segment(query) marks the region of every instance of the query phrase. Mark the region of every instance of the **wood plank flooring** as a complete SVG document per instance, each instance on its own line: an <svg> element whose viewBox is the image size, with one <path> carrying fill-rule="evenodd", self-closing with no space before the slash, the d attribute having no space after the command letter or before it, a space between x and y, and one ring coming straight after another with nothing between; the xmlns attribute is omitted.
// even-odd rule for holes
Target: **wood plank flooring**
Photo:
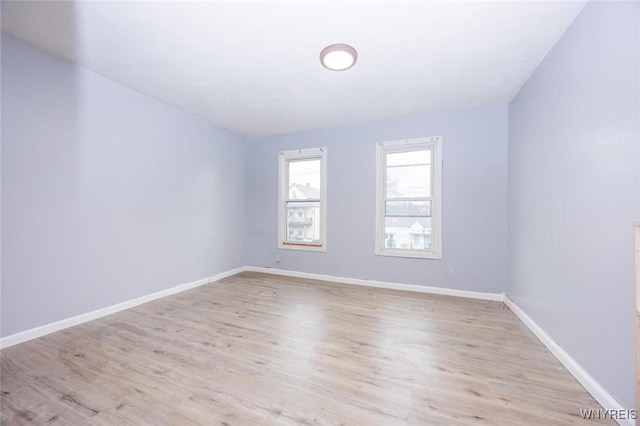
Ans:
<svg viewBox="0 0 640 426"><path fill-rule="evenodd" d="M503 303L362 287L247 272L9 348L1 350L1 416L3 424L89 424L326 425L535 425L597 423L580 419L580 408L601 408Z"/></svg>

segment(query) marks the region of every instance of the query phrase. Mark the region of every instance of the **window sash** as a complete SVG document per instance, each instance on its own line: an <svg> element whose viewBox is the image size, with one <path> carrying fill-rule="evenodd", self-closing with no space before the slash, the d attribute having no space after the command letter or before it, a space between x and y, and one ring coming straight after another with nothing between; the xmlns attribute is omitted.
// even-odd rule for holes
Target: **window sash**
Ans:
<svg viewBox="0 0 640 426"><path fill-rule="evenodd" d="M384 188L383 192L384 202L388 200L399 200L404 198L409 199L423 198L431 200L433 198L434 190L434 169L433 164L434 160L435 148L426 144L420 145L382 147L383 175L383 182ZM402 168L415 167L417 166L429 166L429 197L388 197L388 170ZM415 163L392 165L387 165L387 157L391 154L414 152L417 151L430 151L430 162L420 163Z"/></svg>
<svg viewBox="0 0 640 426"><path fill-rule="evenodd" d="M318 208L317 212L312 212L311 217L301 212L293 216L287 216L285 227L286 229L286 237L284 243L286 245L290 244L295 245L303 245L317 247L322 245L320 240L321 232L320 204L316 201L306 201L302 202L296 199L296 201L288 202L286 208L288 211L290 202L296 204L295 208L305 208L304 205L307 204L312 208ZM291 230L294 230L293 236Z"/></svg>

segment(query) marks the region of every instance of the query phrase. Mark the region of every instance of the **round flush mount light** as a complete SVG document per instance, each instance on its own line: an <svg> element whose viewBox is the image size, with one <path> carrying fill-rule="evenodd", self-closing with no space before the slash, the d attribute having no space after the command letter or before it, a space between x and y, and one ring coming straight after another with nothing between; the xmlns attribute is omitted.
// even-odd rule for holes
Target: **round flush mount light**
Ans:
<svg viewBox="0 0 640 426"><path fill-rule="evenodd" d="M323 66L328 69L334 71L344 71L354 66L358 57L356 50L351 46L344 44L332 44L323 49L320 54L320 60Z"/></svg>

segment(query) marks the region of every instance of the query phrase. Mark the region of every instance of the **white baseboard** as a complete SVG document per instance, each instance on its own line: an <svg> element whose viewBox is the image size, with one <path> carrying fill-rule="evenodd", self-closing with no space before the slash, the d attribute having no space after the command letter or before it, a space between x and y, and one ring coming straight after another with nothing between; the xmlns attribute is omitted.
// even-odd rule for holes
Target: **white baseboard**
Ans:
<svg viewBox="0 0 640 426"><path fill-rule="evenodd" d="M5 348L52 333L93 320L140 305L155 300L178 293L231 276L243 271L245 267L240 267L205 278L173 287L150 294L82 314L20 332L1 338L0 339L0 348Z"/></svg>
<svg viewBox="0 0 640 426"><path fill-rule="evenodd" d="M607 391L581 366L559 345L530 317L507 296L505 296L504 302L516 315L536 336L544 345L562 364L574 377L594 398L604 409L617 411L626 409L623 404L617 400ZM630 419L617 420L619 425L629 426L633 426L634 421Z"/></svg>
<svg viewBox="0 0 640 426"><path fill-rule="evenodd" d="M277 275L309 279L364 286L417 292L468 298L485 300L498 301L502 302L505 294L476 292L472 291L452 289L439 287L425 286L410 284L394 283L381 281L341 277L336 276L302 272L272 268L248 266L244 268L245 271L258 272Z"/></svg>
<svg viewBox="0 0 640 426"><path fill-rule="evenodd" d="M228 277L232 276L245 271L246 270L246 266L243 266L219 273L210 277L210 283L221 280Z"/></svg>

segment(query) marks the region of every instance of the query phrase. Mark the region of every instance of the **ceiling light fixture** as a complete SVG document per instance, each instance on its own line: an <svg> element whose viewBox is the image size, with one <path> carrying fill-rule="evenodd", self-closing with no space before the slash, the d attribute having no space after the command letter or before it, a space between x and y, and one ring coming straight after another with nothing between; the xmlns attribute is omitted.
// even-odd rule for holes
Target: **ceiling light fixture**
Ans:
<svg viewBox="0 0 640 426"><path fill-rule="evenodd" d="M353 67L356 62L358 56L356 50L351 46L344 44L332 44L323 49L320 54L320 60L323 66L328 69L334 71L343 71Z"/></svg>

